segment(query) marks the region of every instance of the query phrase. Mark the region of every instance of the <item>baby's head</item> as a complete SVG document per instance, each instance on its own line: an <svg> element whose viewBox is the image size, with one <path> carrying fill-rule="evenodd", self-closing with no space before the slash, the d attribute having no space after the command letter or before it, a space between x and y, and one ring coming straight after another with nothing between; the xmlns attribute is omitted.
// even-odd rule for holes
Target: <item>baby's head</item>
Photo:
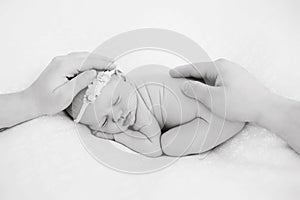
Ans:
<svg viewBox="0 0 300 200"><path fill-rule="evenodd" d="M110 79L105 86L101 89L101 93L94 102L90 103L84 112L79 122L88 126L93 130L99 131L112 134L121 132L127 130L129 126L133 125L135 121L137 106L137 95L135 89L131 83L127 81L125 77L117 73L112 74ZM68 114L75 119L78 115L81 109L84 102L84 98L87 88L77 94L72 103L67 109Z"/></svg>

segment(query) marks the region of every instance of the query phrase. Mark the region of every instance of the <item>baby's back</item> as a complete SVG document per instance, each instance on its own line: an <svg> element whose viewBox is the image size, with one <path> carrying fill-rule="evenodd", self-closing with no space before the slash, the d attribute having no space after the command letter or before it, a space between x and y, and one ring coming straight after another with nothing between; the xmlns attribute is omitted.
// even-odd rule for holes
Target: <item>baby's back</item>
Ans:
<svg viewBox="0 0 300 200"><path fill-rule="evenodd" d="M198 117L209 120L210 114L207 108L200 103L196 101L185 96L181 91L181 87L182 83L187 80L184 78L172 78L169 74L169 68L159 65L146 65L137 68L127 74L127 77L131 79L135 84L138 91L147 107L151 112L154 116L158 122L161 128L169 129L174 127L188 122Z"/></svg>

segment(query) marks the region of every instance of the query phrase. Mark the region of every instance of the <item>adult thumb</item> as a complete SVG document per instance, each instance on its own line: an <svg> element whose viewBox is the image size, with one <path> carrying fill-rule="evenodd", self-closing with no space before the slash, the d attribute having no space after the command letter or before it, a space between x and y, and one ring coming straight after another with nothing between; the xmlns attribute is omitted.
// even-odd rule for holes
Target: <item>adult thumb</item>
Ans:
<svg viewBox="0 0 300 200"><path fill-rule="evenodd" d="M211 109L213 100L215 99L218 94L218 88L216 87L205 84L198 81L185 81L181 88L183 93L187 96L191 98L195 99L199 101L209 108Z"/></svg>
<svg viewBox="0 0 300 200"><path fill-rule="evenodd" d="M72 98L73 98L82 90L88 86L96 76L96 71L94 70L87 70L89 71L85 71L79 74L74 78L68 82L62 87L61 91L65 93L69 93L72 92Z"/></svg>

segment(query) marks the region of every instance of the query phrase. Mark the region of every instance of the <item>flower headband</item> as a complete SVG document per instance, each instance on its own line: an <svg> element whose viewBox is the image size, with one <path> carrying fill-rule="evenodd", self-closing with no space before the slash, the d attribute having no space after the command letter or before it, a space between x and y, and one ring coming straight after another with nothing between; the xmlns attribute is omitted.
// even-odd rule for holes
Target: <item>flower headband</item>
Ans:
<svg viewBox="0 0 300 200"><path fill-rule="evenodd" d="M83 103L78 115L77 116L74 120L74 122L78 123L81 119L85 111L89 104L94 102L99 95L100 95L103 88L109 81L112 75L114 74L123 76L122 72L120 70L116 69L109 71L101 71L97 72L97 75L95 79L89 84L87 89L83 98Z"/></svg>

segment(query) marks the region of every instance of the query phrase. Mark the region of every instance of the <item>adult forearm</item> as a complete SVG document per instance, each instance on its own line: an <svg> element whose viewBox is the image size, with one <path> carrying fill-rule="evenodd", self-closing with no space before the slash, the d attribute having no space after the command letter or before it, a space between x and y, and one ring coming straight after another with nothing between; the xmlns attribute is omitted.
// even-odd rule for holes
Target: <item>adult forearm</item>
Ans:
<svg viewBox="0 0 300 200"><path fill-rule="evenodd" d="M287 142L296 152L300 153L300 102L299 102L276 95L273 95L266 103L262 109L262 113L260 118L257 123L261 126L266 128L275 133Z"/></svg>
<svg viewBox="0 0 300 200"><path fill-rule="evenodd" d="M33 96L28 93L31 93L27 90L25 90L20 92L8 94L4 94L0 95L0 129L7 128L11 127L25 121L35 118L39 116L39 114L37 106L34 101Z"/></svg>

